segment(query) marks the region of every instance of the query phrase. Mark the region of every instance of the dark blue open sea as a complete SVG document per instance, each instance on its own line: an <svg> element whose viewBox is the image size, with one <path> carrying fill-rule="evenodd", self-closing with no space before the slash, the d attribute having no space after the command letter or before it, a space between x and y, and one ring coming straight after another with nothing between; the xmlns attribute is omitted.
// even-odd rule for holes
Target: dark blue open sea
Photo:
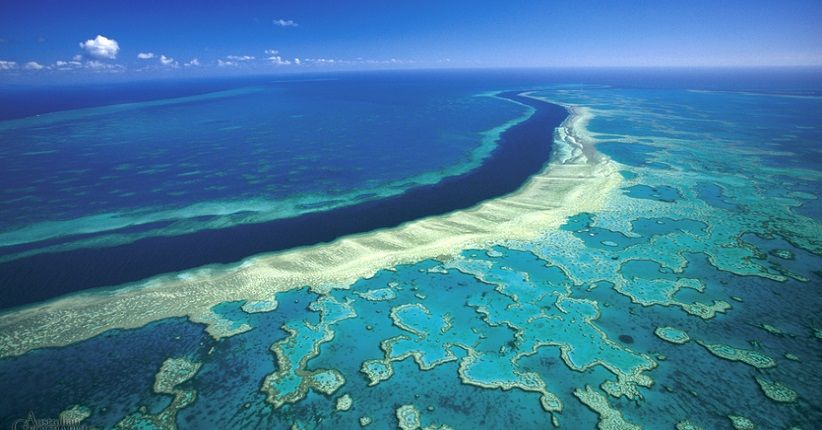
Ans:
<svg viewBox="0 0 822 430"><path fill-rule="evenodd" d="M815 429L822 421L822 72L818 69L683 70L568 70L373 72L124 83L76 87L0 87L0 393L0 428L29 417L61 419L100 428L386 428Z"/></svg>

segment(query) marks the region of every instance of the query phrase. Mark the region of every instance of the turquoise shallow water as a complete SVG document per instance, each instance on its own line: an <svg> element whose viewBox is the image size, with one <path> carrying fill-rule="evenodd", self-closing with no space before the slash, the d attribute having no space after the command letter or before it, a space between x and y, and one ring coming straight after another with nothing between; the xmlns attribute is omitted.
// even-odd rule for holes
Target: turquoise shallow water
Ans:
<svg viewBox="0 0 822 430"><path fill-rule="evenodd" d="M248 324L254 329L215 342L200 325L181 319L163 320L135 330L115 331L62 348L39 350L0 360L1 390L19 393L0 400L4 424L33 410L40 416L54 416L74 404L89 408L88 424L110 428L128 415L121 425L176 423L180 428L360 428L396 428L402 421L455 428L551 428L552 422L563 428L685 428L686 421L700 428L733 428L748 419L759 428L816 428L822 420L822 295L822 220L819 208L822 102L820 98L662 89L543 85L536 96L590 110L590 138L604 142L596 148L617 162L625 179L599 212L578 214L529 242L500 240L499 246L465 250L458 256L387 268L372 277L326 291L303 289L276 294L276 309L269 303L223 303L214 310L237 325ZM176 379L160 369L166 358L182 358L199 366L170 391L158 390L154 379ZM662 327L686 332L687 340L667 337ZM128 384L107 389L108 383L127 376Z"/></svg>

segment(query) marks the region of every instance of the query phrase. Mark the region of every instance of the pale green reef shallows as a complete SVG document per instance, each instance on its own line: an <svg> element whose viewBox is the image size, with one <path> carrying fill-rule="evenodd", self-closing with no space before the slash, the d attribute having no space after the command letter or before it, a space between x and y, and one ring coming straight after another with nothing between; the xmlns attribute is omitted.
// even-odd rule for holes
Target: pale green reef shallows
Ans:
<svg viewBox="0 0 822 430"><path fill-rule="evenodd" d="M606 397L598 392L594 391L590 386L586 386L585 389L579 389L573 393L580 401L593 410L601 417L597 428L601 430L639 430L642 428L624 420L620 412L610 406Z"/></svg>
<svg viewBox="0 0 822 430"><path fill-rule="evenodd" d="M655 330L655 333L659 338L672 343L678 344L682 344L687 343L690 339L687 333L681 330L671 327L660 327Z"/></svg>
<svg viewBox="0 0 822 430"><path fill-rule="evenodd" d="M146 408L142 408L137 412L125 417L117 425L117 429L129 429L146 428L169 429L176 428L177 412L196 401L196 390L177 388L182 384L194 377L200 368L201 363L192 362L185 358L170 358L164 362L161 368L155 377L154 392L158 394L164 394L173 396L171 403L160 412L152 415Z"/></svg>
<svg viewBox="0 0 822 430"><path fill-rule="evenodd" d="M741 416L735 416L733 415L728 417L731 421L732 425L735 430L754 430L756 427L754 423L749 419L745 417Z"/></svg>
<svg viewBox="0 0 822 430"><path fill-rule="evenodd" d="M767 397L777 402L786 403L791 403L796 401L797 397L797 393L787 386L777 381L771 381L762 377L757 376L755 378L763 392Z"/></svg>

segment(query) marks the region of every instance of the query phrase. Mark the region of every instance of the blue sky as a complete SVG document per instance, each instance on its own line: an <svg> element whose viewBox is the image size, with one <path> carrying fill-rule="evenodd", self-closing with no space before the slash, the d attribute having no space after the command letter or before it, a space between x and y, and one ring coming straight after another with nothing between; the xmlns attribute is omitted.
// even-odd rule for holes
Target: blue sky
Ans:
<svg viewBox="0 0 822 430"><path fill-rule="evenodd" d="M49 80L106 73L130 76L288 72L346 69L464 67L688 66L822 65L822 1L702 1L469 1L234 1L30 1L5 0L0 8L0 81L26 78Z"/></svg>

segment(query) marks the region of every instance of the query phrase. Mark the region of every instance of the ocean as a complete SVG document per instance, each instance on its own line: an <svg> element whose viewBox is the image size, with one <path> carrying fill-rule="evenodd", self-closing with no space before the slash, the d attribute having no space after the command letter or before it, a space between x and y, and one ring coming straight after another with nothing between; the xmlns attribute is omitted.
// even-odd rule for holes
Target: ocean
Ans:
<svg viewBox="0 0 822 430"><path fill-rule="evenodd" d="M818 201L822 174L822 73L814 69L704 70L486 70L353 73L109 85L75 89L5 88L0 133L3 194L0 204L0 390L15 393L0 400L2 426L33 413L40 418L75 417L94 427L189 428L371 428L445 426L452 428L746 428L812 428L821 421L822 354L822 207Z"/></svg>

